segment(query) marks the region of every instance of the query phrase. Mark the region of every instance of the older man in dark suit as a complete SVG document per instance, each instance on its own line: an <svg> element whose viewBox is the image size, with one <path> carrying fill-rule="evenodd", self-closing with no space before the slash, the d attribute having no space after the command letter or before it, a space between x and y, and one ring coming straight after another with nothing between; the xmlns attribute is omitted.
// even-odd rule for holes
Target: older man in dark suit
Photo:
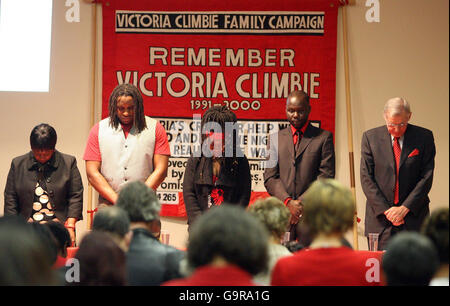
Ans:
<svg viewBox="0 0 450 306"><path fill-rule="evenodd" d="M272 148L271 153L277 155L275 166L266 168L264 174L264 184L269 194L278 198L284 202L291 212L290 227L290 240L294 240L297 238L296 227L303 210L301 202L301 198L304 193L312 182L319 178L334 178L335 174L335 155L334 150L333 137L331 133L322 129L315 127L309 123L308 118L311 111L309 97L305 92L298 90L290 93L287 99L286 108L286 113L290 126L279 131L277 145ZM274 160L273 155L270 159Z"/></svg>
<svg viewBox="0 0 450 306"><path fill-rule="evenodd" d="M379 239L378 248L382 250L386 248L387 242L391 236L402 230L419 230L422 223L429 214L429 201L428 194L431 189L434 169L435 146L432 131L408 123L411 117L411 110L408 102L402 98L392 98L386 102L384 110L385 126L378 127L365 132L362 139L361 160L360 174L362 187L367 199L365 221L365 235L372 233L379 233Z"/></svg>

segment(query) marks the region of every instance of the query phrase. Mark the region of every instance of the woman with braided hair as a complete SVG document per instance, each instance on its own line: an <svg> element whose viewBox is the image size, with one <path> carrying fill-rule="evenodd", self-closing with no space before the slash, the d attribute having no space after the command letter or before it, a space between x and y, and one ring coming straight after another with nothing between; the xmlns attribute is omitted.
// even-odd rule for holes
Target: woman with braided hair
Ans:
<svg viewBox="0 0 450 306"><path fill-rule="evenodd" d="M214 106L206 111L203 116L201 121L202 141L202 151L200 156L191 156L188 160L184 176L183 189L183 196L188 217L188 224L190 228L196 218L206 212L210 207L220 205L224 203L247 207L249 203L251 191L251 180L249 164L247 159L236 144L237 129L232 128L237 121L236 115L225 106Z"/></svg>

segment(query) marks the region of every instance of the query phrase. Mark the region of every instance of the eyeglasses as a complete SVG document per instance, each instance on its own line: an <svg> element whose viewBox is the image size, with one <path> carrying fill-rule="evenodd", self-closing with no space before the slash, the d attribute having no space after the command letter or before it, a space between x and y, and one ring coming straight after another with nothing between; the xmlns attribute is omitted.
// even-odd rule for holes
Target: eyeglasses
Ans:
<svg viewBox="0 0 450 306"><path fill-rule="evenodd" d="M388 127L393 128L397 127L402 128L406 127L408 123L392 124L394 123L387 123L387 125Z"/></svg>

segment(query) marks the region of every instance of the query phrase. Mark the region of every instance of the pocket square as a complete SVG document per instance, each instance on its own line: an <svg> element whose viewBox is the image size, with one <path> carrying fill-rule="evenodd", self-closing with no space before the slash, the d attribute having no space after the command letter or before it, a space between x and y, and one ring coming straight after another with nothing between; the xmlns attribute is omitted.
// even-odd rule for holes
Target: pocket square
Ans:
<svg viewBox="0 0 450 306"><path fill-rule="evenodd" d="M411 157L418 155L419 155L419 150L418 149L414 149L408 156L408 158Z"/></svg>

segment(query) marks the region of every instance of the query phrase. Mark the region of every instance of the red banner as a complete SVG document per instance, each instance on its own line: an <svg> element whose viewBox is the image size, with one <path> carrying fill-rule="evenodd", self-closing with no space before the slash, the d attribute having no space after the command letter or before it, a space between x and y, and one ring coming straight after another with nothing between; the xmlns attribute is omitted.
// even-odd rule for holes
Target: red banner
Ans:
<svg viewBox="0 0 450 306"><path fill-rule="evenodd" d="M227 104L237 115L243 136L240 144L249 159L252 172L252 200L266 195L259 163L264 157L263 151L268 134L286 126L285 101L291 90L302 89L310 94L312 110L309 120L334 133L335 121L335 76L336 72L337 0L223 1L192 1L168 0L159 2L139 0L129 1L109 0L103 2L103 94L102 117L108 117L108 98L114 87L123 82L133 83L139 88L144 98L145 114L160 120L168 134L172 155L170 162L168 176L157 191L162 204L161 216L186 216L182 195L182 184L185 165L198 131L198 121L193 118L194 113L200 116L206 109L214 105Z"/></svg>

